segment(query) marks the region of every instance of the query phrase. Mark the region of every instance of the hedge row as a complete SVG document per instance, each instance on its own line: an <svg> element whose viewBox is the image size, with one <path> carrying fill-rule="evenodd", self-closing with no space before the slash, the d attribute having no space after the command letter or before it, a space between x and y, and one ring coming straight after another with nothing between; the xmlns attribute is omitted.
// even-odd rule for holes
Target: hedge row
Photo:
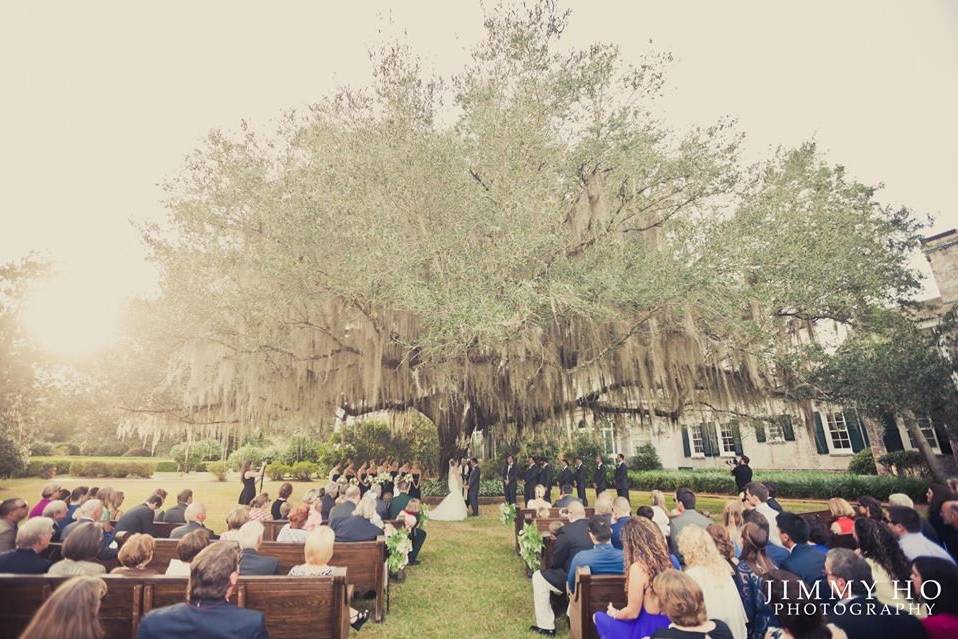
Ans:
<svg viewBox="0 0 958 639"><path fill-rule="evenodd" d="M59 475L68 475L76 477L88 477L92 478L103 477L150 477L159 466L166 462L155 463L151 462L125 460L121 457L114 460L92 460L88 461L65 458L44 458L30 460L21 476L26 477L40 477L46 479Z"/></svg>
<svg viewBox="0 0 958 639"><path fill-rule="evenodd" d="M422 495L425 497L443 497L449 493L447 480L444 479L438 480L424 480L421 485ZM484 480L480 480L480 496L488 497L503 496L503 490L501 480L497 479L488 479Z"/></svg>

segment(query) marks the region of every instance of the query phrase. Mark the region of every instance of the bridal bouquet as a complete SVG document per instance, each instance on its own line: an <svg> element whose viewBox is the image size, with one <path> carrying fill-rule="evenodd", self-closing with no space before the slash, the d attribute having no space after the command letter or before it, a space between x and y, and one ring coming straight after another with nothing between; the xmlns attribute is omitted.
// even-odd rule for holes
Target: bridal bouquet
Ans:
<svg viewBox="0 0 958 639"><path fill-rule="evenodd" d="M397 529L387 537L386 544L388 552L387 565L390 574L396 574L403 570L408 564L408 555L412 549L412 543L408 534L403 529Z"/></svg>
<svg viewBox="0 0 958 639"><path fill-rule="evenodd" d="M519 535L519 540L520 556L525 562L529 570L533 571L539 568L541 552L544 546L544 540L541 533L534 522L526 523Z"/></svg>
<svg viewBox="0 0 958 639"><path fill-rule="evenodd" d="M500 520L503 524L510 525L515 521L517 514L517 508L515 504L506 503L502 503L499 508L500 512Z"/></svg>

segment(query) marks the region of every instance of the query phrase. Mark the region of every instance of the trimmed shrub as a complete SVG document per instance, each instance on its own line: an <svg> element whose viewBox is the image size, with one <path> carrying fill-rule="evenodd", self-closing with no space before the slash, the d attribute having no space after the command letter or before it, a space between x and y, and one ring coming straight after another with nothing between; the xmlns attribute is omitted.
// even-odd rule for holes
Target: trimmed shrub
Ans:
<svg viewBox="0 0 958 639"><path fill-rule="evenodd" d="M290 472L294 480L303 481L309 481L317 469L316 465L314 463L306 461L300 461L292 465Z"/></svg>
<svg viewBox="0 0 958 639"><path fill-rule="evenodd" d="M177 472L178 468L177 463L171 460L163 460L156 463L156 468L157 472Z"/></svg>
<svg viewBox="0 0 958 639"><path fill-rule="evenodd" d="M250 461L254 467L258 467L266 457L266 452L264 448L251 444L245 444L229 455L228 462L233 469L240 469L246 461Z"/></svg>
<svg viewBox="0 0 958 639"><path fill-rule="evenodd" d="M183 442L173 446L170 450L170 455L176 463L180 472L189 472L196 469L200 465L203 460L203 452L202 447L198 447L194 442Z"/></svg>
<svg viewBox="0 0 958 639"><path fill-rule="evenodd" d="M911 477L929 477L931 473L926 461L920 451L916 450L902 450L887 453L879 458L880 462L892 469L895 474Z"/></svg>
<svg viewBox="0 0 958 639"><path fill-rule="evenodd" d="M855 454L851 459L848 466L848 472L852 474L863 475L877 475L877 470L871 450L866 448Z"/></svg>
<svg viewBox="0 0 958 639"><path fill-rule="evenodd" d="M292 472L291 467L286 464L276 462L268 465L266 471L267 476L273 481L281 481Z"/></svg>
<svg viewBox="0 0 958 639"><path fill-rule="evenodd" d="M53 454L53 443L42 441L37 441L30 444L28 451L30 456L49 456Z"/></svg>
<svg viewBox="0 0 958 639"><path fill-rule="evenodd" d="M222 461L211 461L206 464L206 470L215 476L217 480L221 482L226 481L228 472L228 466L226 462Z"/></svg>
<svg viewBox="0 0 958 639"><path fill-rule="evenodd" d="M31 459L21 471L18 475L26 477L38 477L48 479L58 475L63 475L69 472L72 460L60 458L40 458L36 459Z"/></svg>
<svg viewBox="0 0 958 639"><path fill-rule="evenodd" d="M151 477L154 471L154 464L149 462L131 461L75 461L70 464L69 474L76 477L101 478L128 477L147 478Z"/></svg>
<svg viewBox="0 0 958 639"><path fill-rule="evenodd" d="M148 457L152 456L152 452L145 448L140 447L138 448L131 448L122 454L125 457Z"/></svg>
<svg viewBox="0 0 958 639"><path fill-rule="evenodd" d="M64 456L76 456L81 454L80 447L76 444L69 442L65 442L54 445L52 453L55 455Z"/></svg>
<svg viewBox="0 0 958 639"><path fill-rule="evenodd" d="M637 448L636 453L630 460L628 465L630 469L639 471L648 470L658 470L662 468L662 465L656 449L650 442Z"/></svg>
<svg viewBox="0 0 958 639"><path fill-rule="evenodd" d="M6 478L22 474L27 466L27 458L24 451L6 430L0 430L0 477Z"/></svg>
<svg viewBox="0 0 958 639"><path fill-rule="evenodd" d="M447 479L437 479L435 480L426 480L421 483L422 493L424 497L443 497L449 494ZM480 481L480 490L479 495L482 497L504 496L502 481L498 479L486 479Z"/></svg>

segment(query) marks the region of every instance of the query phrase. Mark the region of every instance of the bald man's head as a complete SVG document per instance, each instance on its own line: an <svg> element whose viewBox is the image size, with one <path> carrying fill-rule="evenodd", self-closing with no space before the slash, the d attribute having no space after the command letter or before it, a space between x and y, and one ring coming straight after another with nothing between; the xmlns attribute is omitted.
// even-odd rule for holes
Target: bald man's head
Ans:
<svg viewBox="0 0 958 639"><path fill-rule="evenodd" d="M574 501L569 504L567 508L569 519L569 521L574 521L581 519L585 517L585 509L582 503L578 501Z"/></svg>

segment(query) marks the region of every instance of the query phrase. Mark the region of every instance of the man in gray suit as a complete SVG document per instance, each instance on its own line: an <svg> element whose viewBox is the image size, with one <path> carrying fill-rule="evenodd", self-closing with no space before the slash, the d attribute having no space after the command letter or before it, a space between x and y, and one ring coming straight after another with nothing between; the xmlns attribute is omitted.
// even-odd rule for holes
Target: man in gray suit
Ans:
<svg viewBox="0 0 958 639"><path fill-rule="evenodd" d="M471 461L473 466L468 479L468 502L472 509L473 516L479 516L479 490L481 473L480 471L478 459L474 457Z"/></svg>
<svg viewBox="0 0 958 639"><path fill-rule="evenodd" d="M329 525L332 526L337 520L346 518L352 516L357 504L358 504L361 496L361 489L357 486L349 486L346 490L344 496L345 498L343 502L333 507L330 512L329 519Z"/></svg>
<svg viewBox="0 0 958 639"><path fill-rule="evenodd" d="M193 502L184 510L184 516L187 523L172 530L170 534L170 539L179 539L187 534L196 530L205 529L209 534L209 539L214 540L218 538L211 530L205 527L206 513L205 504Z"/></svg>
<svg viewBox="0 0 958 639"><path fill-rule="evenodd" d="M262 543L264 528L260 521L248 521L239 529L238 540L241 551L239 570L239 575L275 575L279 562L277 558L262 555L257 552Z"/></svg>
<svg viewBox="0 0 958 639"><path fill-rule="evenodd" d="M709 525L713 523L711 519L695 511L696 497L691 489L683 487L677 490L675 497L677 503L675 508L680 514L670 520L670 543L672 551L680 561L684 560L677 549L677 543L682 531L686 526L693 525L706 529Z"/></svg>

